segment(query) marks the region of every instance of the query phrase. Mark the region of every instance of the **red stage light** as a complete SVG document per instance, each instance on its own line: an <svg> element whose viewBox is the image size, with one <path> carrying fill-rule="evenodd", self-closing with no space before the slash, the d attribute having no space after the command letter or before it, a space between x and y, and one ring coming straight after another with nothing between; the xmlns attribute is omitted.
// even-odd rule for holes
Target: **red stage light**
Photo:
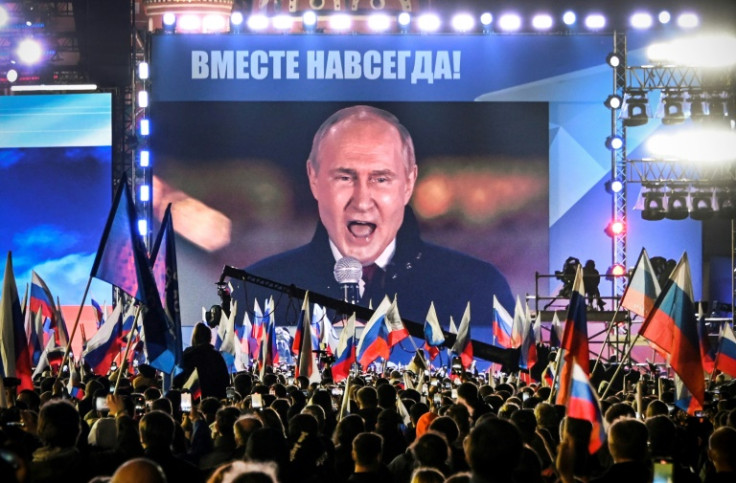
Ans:
<svg viewBox="0 0 736 483"><path fill-rule="evenodd" d="M625 232L626 226L624 222L619 220L613 220L606 228L606 233L610 236L617 236L621 235Z"/></svg>
<svg viewBox="0 0 736 483"><path fill-rule="evenodd" d="M611 276L616 277L624 276L626 274L626 270L624 266L620 264L615 264L610 268L609 272Z"/></svg>

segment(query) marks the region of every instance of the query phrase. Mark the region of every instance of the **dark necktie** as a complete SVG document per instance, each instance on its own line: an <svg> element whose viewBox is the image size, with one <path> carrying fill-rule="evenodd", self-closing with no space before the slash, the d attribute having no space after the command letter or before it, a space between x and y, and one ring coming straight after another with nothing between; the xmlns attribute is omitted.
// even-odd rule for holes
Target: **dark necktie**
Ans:
<svg viewBox="0 0 736 483"><path fill-rule="evenodd" d="M381 288L383 271L375 262L373 264L363 267L362 279L364 282L364 289L363 298L372 296L377 290Z"/></svg>

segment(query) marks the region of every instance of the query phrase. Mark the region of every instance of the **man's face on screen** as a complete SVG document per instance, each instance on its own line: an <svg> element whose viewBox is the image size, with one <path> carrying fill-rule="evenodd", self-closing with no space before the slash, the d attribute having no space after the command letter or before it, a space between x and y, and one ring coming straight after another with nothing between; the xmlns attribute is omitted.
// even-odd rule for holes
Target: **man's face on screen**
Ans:
<svg viewBox="0 0 736 483"><path fill-rule="evenodd" d="M365 265L373 263L395 237L403 221L404 207L410 199L416 179L416 165L408 171L402 152L402 144L398 131L386 121L375 118L362 119L346 118L331 128L322 141L318 153L318 166L307 165L311 191L318 203L320 217L331 239L343 256L352 256Z"/></svg>

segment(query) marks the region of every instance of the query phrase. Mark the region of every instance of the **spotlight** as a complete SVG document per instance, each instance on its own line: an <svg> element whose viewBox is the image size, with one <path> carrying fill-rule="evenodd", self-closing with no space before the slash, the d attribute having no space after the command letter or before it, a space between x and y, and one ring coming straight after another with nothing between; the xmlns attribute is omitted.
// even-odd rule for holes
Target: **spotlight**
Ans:
<svg viewBox="0 0 736 483"><path fill-rule="evenodd" d="M662 124L667 125L671 125L684 122L685 118L683 107L683 96L676 94L666 93L663 101L664 111L662 120Z"/></svg>
<svg viewBox="0 0 736 483"><path fill-rule="evenodd" d="M143 118L140 120L139 127L140 135L145 137L150 135L150 120L147 118Z"/></svg>
<svg viewBox="0 0 736 483"><path fill-rule="evenodd" d="M149 100L148 93L146 90L142 90L138 92L138 107L141 108L147 108L149 104Z"/></svg>
<svg viewBox="0 0 736 483"><path fill-rule="evenodd" d="M302 19L303 27L304 31L308 33L314 33L316 29L317 21L318 19L316 13L312 11L307 11L302 15Z"/></svg>
<svg viewBox="0 0 736 483"><path fill-rule="evenodd" d="M229 20L225 16L221 15L214 15L206 15L200 19L202 33L219 33L226 32L228 26Z"/></svg>
<svg viewBox="0 0 736 483"><path fill-rule="evenodd" d="M483 33L487 34L491 33L492 29L493 15L489 12L485 12L481 15L480 20L481 24L483 28Z"/></svg>
<svg viewBox="0 0 736 483"><path fill-rule="evenodd" d="M626 227L624 222L620 220L612 220L607 226L605 230L606 234L611 237L619 236L624 234Z"/></svg>
<svg viewBox="0 0 736 483"><path fill-rule="evenodd" d="M150 151L148 150L141 150L139 153L139 166L143 168L149 167L150 165Z"/></svg>
<svg viewBox="0 0 736 483"><path fill-rule="evenodd" d="M244 22L244 17L241 11L233 11L230 16L231 31L240 31Z"/></svg>
<svg viewBox="0 0 736 483"><path fill-rule="evenodd" d="M411 22L411 16L408 12L403 12L398 15L397 20L401 33L408 33Z"/></svg>
<svg viewBox="0 0 736 483"><path fill-rule="evenodd" d="M565 12L564 13L562 17L563 23L569 27L574 25L576 23L577 19L576 15L574 11L569 10Z"/></svg>
<svg viewBox="0 0 736 483"><path fill-rule="evenodd" d="M246 22L248 29L252 32L260 32L264 31L268 28L269 24L269 20L267 16L262 14L254 14L249 16ZM276 17L274 17L274 25L276 21Z"/></svg>
<svg viewBox="0 0 736 483"><path fill-rule="evenodd" d="M291 31L294 23L294 18L287 14L280 14L273 17L272 20L273 27L280 32L284 32ZM264 15L264 18L268 19Z"/></svg>
<svg viewBox="0 0 736 483"><path fill-rule="evenodd" d="M657 188L652 188L644 194L644 207L641 214L643 220L656 221L664 219L665 215L663 196L662 192Z"/></svg>
<svg viewBox="0 0 736 483"><path fill-rule="evenodd" d="M613 280L611 279L624 276L628 275L626 269L623 265L619 264L614 264L607 270L606 277L609 280Z"/></svg>
<svg viewBox="0 0 736 483"><path fill-rule="evenodd" d="M684 12L678 16L677 20L677 24L680 28L687 29L691 29L696 27L700 24L699 18L696 13L690 12Z"/></svg>
<svg viewBox="0 0 736 483"><path fill-rule="evenodd" d="M607 181L605 186L607 191L612 194L618 193L622 191L624 187L624 186L623 182L619 179L612 179L608 181Z"/></svg>
<svg viewBox="0 0 736 483"><path fill-rule="evenodd" d="M147 62L143 61L139 63L138 68L138 76L140 80L147 80L149 77L149 65Z"/></svg>
<svg viewBox="0 0 736 483"><path fill-rule="evenodd" d="M329 25L332 30L338 32L345 32L351 29L352 25L352 18L349 14L337 13L329 16Z"/></svg>
<svg viewBox="0 0 736 483"><path fill-rule="evenodd" d="M659 22L664 25L668 24L671 20L671 15L669 11L665 10L659 12L658 17Z"/></svg>
<svg viewBox="0 0 736 483"><path fill-rule="evenodd" d="M631 93L631 97L627 101L626 117L623 120L623 125L629 127L645 125L648 121L648 100L644 91L635 91Z"/></svg>
<svg viewBox="0 0 736 483"><path fill-rule="evenodd" d="M145 237L148 233L148 224L146 219L139 219L137 222L138 230L140 235Z"/></svg>
<svg viewBox="0 0 736 483"><path fill-rule="evenodd" d="M147 202L150 201L150 186L148 185L142 185L140 186L139 195L139 200L143 202Z"/></svg>
<svg viewBox="0 0 736 483"><path fill-rule="evenodd" d="M43 53L43 49L39 41L31 38L27 38L20 41L16 50L16 52L18 59L21 63L30 65L38 62L42 59Z"/></svg>
<svg viewBox="0 0 736 483"><path fill-rule="evenodd" d="M650 13L644 12L636 12L631 16L630 20L630 24L632 28L641 30L650 28L653 24L653 19Z"/></svg>
<svg viewBox="0 0 736 483"><path fill-rule="evenodd" d="M8 70L6 74L6 78L9 83L13 83L17 81L19 75L17 70L12 68Z"/></svg>
<svg viewBox="0 0 736 483"><path fill-rule="evenodd" d="M623 59L621 55L620 54L616 52L612 52L606 57L606 61L608 65L614 68L618 67L623 64Z"/></svg>
<svg viewBox="0 0 736 483"><path fill-rule="evenodd" d="M465 33L473 30L475 26L475 20L473 16L467 13L459 13L454 16L451 21L453 29L458 32Z"/></svg>
<svg viewBox="0 0 736 483"><path fill-rule="evenodd" d="M682 220L688 217L689 210L688 207L688 195L686 191L682 190L671 190L668 194L668 199L666 217L673 220Z"/></svg>
<svg viewBox="0 0 736 483"><path fill-rule="evenodd" d="M624 143L623 138L617 135L612 135L607 138L605 144L608 149L613 150L618 150L622 148Z"/></svg>
<svg viewBox="0 0 736 483"><path fill-rule="evenodd" d="M728 219L736 217L736 201L734 198L733 193L728 190L722 191L716 191L716 199L718 207L719 217Z"/></svg>
<svg viewBox="0 0 736 483"><path fill-rule="evenodd" d="M690 217L695 220L706 220L712 218L714 214L713 204L714 194L711 190L700 190L693 193L691 198L692 202L692 208L690 213Z"/></svg>
<svg viewBox="0 0 736 483"><path fill-rule="evenodd" d="M163 29L165 33L174 33L176 29L177 18L175 14L170 12L168 12L163 15Z"/></svg>
<svg viewBox="0 0 736 483"><path fill-rule="evenodd" d="M202 19L199 15L191 14L184 14L179 17L177 21L178 30L181 32L189 32L194 33L202 31Z"/></svg>
<svg viewBox="0 0 736 483"><path fill-rule="evenodd" d="M384 32L388 31L391 25L391 19L388 15L380 13L376 13L369 16L367 22L368 26L372 31L377 32Z"/></svg>
<svg viewBox="0 0 736 483"><path fill-rule="evenodd" d="M551 15L544 13L546 14L539 14L535 15L532 19L532 25L534 29L544 31L551 29L554 23L553 19Z"/></svg>
<svg viewBox="0 0 736 483"><path fill-rule="evenodd" d="M590 30L599 30L603 29L606 25L606 18L601 14L590 14L586 17L584 22L586 27Z"/></svg>
<svg viewBox="0 0 736 483"><path fill-rule="evenodd" d="M520 30L522 22L521 18L518 14L512 13L507 13L500 16L498 23L499 27L502 31L510 32L514 32Z"/></svg>
<svg viewBox="0 0 736 483"><path fill-rule="evenodd" d="M605 101L604 100L604 105L610 109L614 110L619 109L622 105L623 101L621 97L622 96L617 95L613 94L615 95L609 95Z"/></svg>
<svg viewBox="0 0 736 483"><path fill-rule="evenodd" d="M436 32L439 30L441 23L440 19L438 15L433 13L426 13L419 16L417 20L417 25L420 31L427 33L431 33Z"/></svg>

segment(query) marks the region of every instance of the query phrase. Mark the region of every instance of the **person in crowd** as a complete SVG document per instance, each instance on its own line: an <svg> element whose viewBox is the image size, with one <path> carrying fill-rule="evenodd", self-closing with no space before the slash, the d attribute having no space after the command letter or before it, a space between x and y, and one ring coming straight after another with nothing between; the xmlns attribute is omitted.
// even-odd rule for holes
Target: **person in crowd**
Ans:
<svg viewBox="0 0 736 483"><path fill-rule="evenodd" d="M355 483L370 483L379 481L382 482L393 483L393 478L387 467L382 462L382 455L383 439L381 435L371 432L364 432L357 435L352 442L352 458L354 462L354 473L348 478L348 482Z"/></svg>
<svg viewBox="0 0 736 483"><path fill-rule="evenodd" d="M618 418L609 429L607 443L614 463L599 478L595 478L590 482L601 483L625 482L630 483L646 483L651 481L652 477L648 446L648 431L646 425L637 419L627 418Z"/></svg>
<svg viewBox="0 0 736 483"><path fill-rule="evenodd" d="M122 464L113 474L109 483L168 483L162 467L150 459L140 457L131 459Z"/></svg>
<svg viewBox="0 0 736 483"><path fill-rule="evenodd" d="M514 474L521 457L523 446L521 435L519 431L511 422L496 418L487 418L475 425L469 435L464 441L464 447L466 458L472 472L472 482L496 482L503 483L515 481Z"/></svg>
<svg viewBox="0 0 736 483"><path fill-rule="evenodd" d="M736 481L736 429L729 427L723 427L715 430L708 440L708 457L713 464L715 469L715 474L710 475L706 478L705 483L722 483Z"/></svg>
<svg viewBox="0 0 736 483"><path fill-rule="evenodd" d="M187 382L195 369L197 370L202 397L214 397L220 399L226 399L226 388L230 383L230 375L223 357L211 344L212 336L211 329L204 323L197 323L192 332L192 345L183 352L181 366L182 372L174 378L174 385L180 388Z"/></svg>
<svg viewBox="0 0 736 483"><path fill-rule="evenodd" d="M171 448L174 439L175 423L171 415L159 410L154 410L144 415L141 419L139 425L140 438L144 451L144 456L161 466L168 481L189 481L196 482L203 481L202 474L198 468L181 457L174 455Z"/></svg>

